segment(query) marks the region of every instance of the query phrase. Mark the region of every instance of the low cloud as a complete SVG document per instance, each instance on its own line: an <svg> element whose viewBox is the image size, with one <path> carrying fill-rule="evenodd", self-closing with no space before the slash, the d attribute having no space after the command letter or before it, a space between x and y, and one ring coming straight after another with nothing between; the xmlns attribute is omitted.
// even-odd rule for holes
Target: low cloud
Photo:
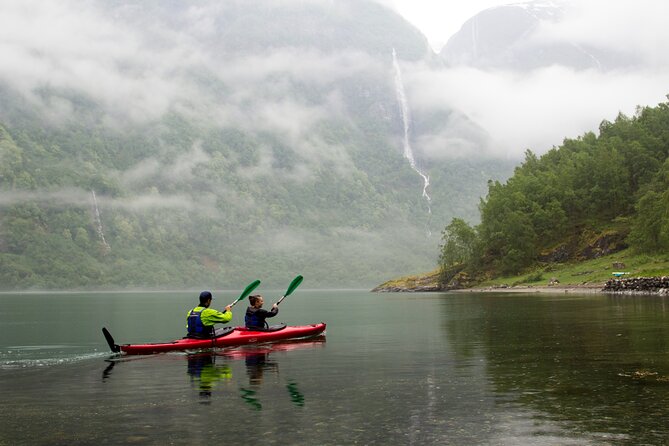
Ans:
<svg viewBox="0 0 669 446"><path fill-rule="evenodd" d="M97 196L100 208L113 209L120 209L137 212L141 212L159 209L191 211L197 211L201 216L204 211L208 216L213 216L217 215L214 205L216 200L212 195L200 195L196 197L184 194L163 194L155 192L153 193L143 194L127 198L118 198L102 196Z"/></svg>
<svg viewBox="0 0 669 446"><path fill-rule="evenodd" d="M339 86L361 75L393 82L390 64L356 51L322 52L315 49L283 47L252 54L218 55L210 46L211 38L217 38L221 26L212 19L225 12L226 4L202 2L184 9L177 26L161 20L144 21L143 15L158 7L139 3L116 8L102 2L9 0L0 4L0 83L19 92L53 121L74 114L73 95L83 95L99 104L110 124L154 122L172 109L216 126L235 127L254 133L270 133L301 156L293 166L293 177L304 179L315 166L332 165L340 174L349 171L352 164L346 149L318 136L319 125L334 120L351 125ZM416 116L455 111L446 125L415 135L414 148L419 155L432 159L481 155L519 157L527 147L541 153L569 138L596 129L602 119L614 119L619 111L632 115L637 105L654 105L666 99L669 58L669 29L664 22L669 13L669 4L655 0L623 1L586 0L574 2L567 17L558 24L545 23L535 32L534 39L563 40L637 54L644 67L614 72L578 71L556 66L525 73L484 71L466 68L439 69L423 64L402 64L403 76L412 113ZM133 182L145 176L170 173L178 176L192 174L194 165L208 162L206 153L192 149L187 158L167 169L155 160L147 160L122 175ZM248 175L271 174L274 163L271 147L260 148L260 162L244 173ZM308 91L311 86L330 93L314 97L295 95L295 89Z"/></svg>
<svg viewBox="0 0 669 446"><path fill-rule="evenodd" d="M567 15L559 23L543 23L536 33L535 38L557 41L571 41L581 45L619 52L628 53L640 58L646 67L667 67L669 63L669 29L666 25L666 19L669 15L669 3L662 0L620 0L613 2L605 0L573 0L568 3Z"/></svg>
<svg viewBox="0 0 669 446"><path fill-rule="evenodd" d="M211 158L209 154L205 153L201 147L201 142L198 141L191 146L189 150L184 151L180 150L181 154L171 161L167 163L161 161L154 157L144 159L135 165L122 172L118 172L116 176L122 184L133 185L141 185L144 183L152 183L158 180L173 182L187 182L202 174L200 170Z"/></svg>
<svg viewBox="0 0 669 446"><path fill-rule="evenodd" d="M56 208L67 206L84 207L93 207L96 201L100 208L115 209L123 209L137 211L156 209L168 209L199 210L211 208L215 203L215 196L200 195L197 199L189 195L179 194L163 194L156 192L138 195L131 198L119 198L97 194L94 201L92 191L74 188L65 188L60 190L41 191L43 190L29 191L0 192L0 207L6 207L26 203L38 203L42 206Z"/></svg>
<svg viewBox="0 0 669 446"><path fill-rule="evenodd" d="M619 112L632 116L639 105L655 105L666 100L667 86L667 73L647 70L610 72L591 70L579 71L564 67L555 66L522 73L503 71L486 71L470 68L460 68L436 70L415 64L404 72L411 107L423 113L435 112L452 109L459 110L489 135L489 145L481 148L478 154L499 157L520 157L527 148L539 153L561 144L564 138L575 138L588 131L596 131L602 120L614 120ZM449 157L458 152L457 147L463 145L466 151L474 150L464 141L459 141L457 135L464 136L458 128L463 122L454 122L454 128L441 129L439 133L422 135L415 148L431 158ZM455 139L449 142L451 132Z"/></svg>
<svg viewBox="0 0 669 446"><path fill-rule="evenodd" d="M13 87L36 105L48 111L50 104L43 102L39 92L45 89L57 94L83 94L97 101L118 119L139 120L143 121L155 119L165 113L173 102L187 101L193 94L188 84L179 84L181 73L177 67L194 65L202 60L197 48L178 46L155 52L139 32L106 16L94 3L69 1L47 2L33 0L9 1L0 6L0 51L3 55L3 62L0 66L0 80Z"/></svg>
<svg viewBox="0 0 669 446"><path fill-rule="evenodd" d="M28 202L37 202L43 205L55 207L61 207L65 205L86 206L92 205L92 196L91 192L80 189L72 188L66 188L56 191L0 191L0 207L6 207Z"/></svg>
<svg viewBox="0 0 669 446"><path fill-rule="evenodd" d="M607 59L602 69L578 70L556 65L528 71L482 70L468 67L438 68L419 63L402 65L410 105L415 115L427 115L454 110L465 115L467 120L454 119L446 125L438 125L417 135L413 142L415 151L423 156L432 159L479 155L519 159L527 148L541 153L561 144L565 138L576 138L589 131L596 131L602 120L613 120L621 112L631 117L639 106L654 106L667 100L669 73L669 28L665 24L669 11L669 3L653 0L611 2L603 0L566 1L564 17L558 22L543 22L527 38L526 45L544 45L552 43L566 43L586 53L595 49ZM487 143L477 139L475 126L479 128L479 134L487 134ZM622 68L609 69L617 64Z"/></svg>

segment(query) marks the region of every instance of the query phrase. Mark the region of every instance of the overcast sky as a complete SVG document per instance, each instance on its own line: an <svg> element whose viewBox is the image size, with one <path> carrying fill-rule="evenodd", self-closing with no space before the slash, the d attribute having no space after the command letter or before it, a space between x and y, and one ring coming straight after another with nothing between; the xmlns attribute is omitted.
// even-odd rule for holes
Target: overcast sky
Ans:
<svg viewBox="0 0 669 446"><path fill-rule="evenodd" d="M447 41L450 36L457 32L465 21L479 12L490 7L507 4L512 2L501 0L452 0L440 2L432 0L386 0L386 4L392 7L423 32L435 51L439 51Z"/></svg>

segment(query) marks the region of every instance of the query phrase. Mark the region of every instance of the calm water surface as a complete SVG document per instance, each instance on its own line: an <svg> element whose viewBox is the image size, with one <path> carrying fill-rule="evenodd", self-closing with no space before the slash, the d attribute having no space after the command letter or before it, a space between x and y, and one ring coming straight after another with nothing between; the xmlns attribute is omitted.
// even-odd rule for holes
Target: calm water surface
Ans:
<svg viewBox="0 0 669 446"><path fill-rule="evenodd" d="M100 330L105 325L120 343L165 341L183 336L186 311L196 303L196 293L112 293L0 294L0 445L167 444L186 445L257 442L287 445L612 445L669 444L669 299L656 297L615 297L599 295L499 294L374 294L363 291L309 291L300 289L283 302L277 322L304 324L325 321L328 325L325 338L194 354L177 353L121 358L111 356ZM218 292L214 303L221 307L233 300L239 292ZM242 323L244 303L235 307L233 324ZM283 293L279 291L264 291L268 305Z"/></svg>

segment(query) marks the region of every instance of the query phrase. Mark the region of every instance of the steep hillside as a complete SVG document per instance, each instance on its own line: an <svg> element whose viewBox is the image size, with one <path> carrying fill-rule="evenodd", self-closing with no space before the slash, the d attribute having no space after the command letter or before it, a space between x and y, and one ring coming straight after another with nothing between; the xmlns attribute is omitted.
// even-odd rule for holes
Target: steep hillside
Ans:
<svg viewBox="0 0 669 446"><path fill-rule="evenodd" d="M455 214L476 218L476 205L488 179L505 179L514 161L466 158L436 161L414 152L416 164L431 177L429 203L421 194L424 183L403 152L403 140L416 141L427 120L467 119L448 109L443 116L413 116L406 131L407 114L401 111L396 71L406 62L432 59L424 37L403 19L374 2L162 2L87 2L74 20L70 42L47 26L65 6L56 6L36 41L13 48L15 66L0 77L0 261L1 288L146 287L238 287L255 278L280 286L295 273L302 273L312 286L366 286L385 277L426 269L435 263L439 228Z"/></svg>

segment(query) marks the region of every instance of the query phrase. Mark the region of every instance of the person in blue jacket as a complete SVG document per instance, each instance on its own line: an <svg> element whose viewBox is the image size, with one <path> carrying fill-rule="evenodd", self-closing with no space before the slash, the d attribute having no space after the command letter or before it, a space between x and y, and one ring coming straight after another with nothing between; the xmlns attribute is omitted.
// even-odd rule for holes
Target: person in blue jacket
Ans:
<svg viewBox="0 0 669 446"><path fill-rule="evenodd" d="M247 308L245 318L245 324L247 328L257 330L264 330L269 328L266 321L266 318L270 318L276 316L278 313L278 305L274 303L270 311L262 309L264 301L263 297L260 295L252 295L248 297L251 305Z"/></svg>
<svg viewBox="0 0 669 446"><path fill-rule="evenodd" d="M223 312L209 308L213 298L211 291L202 291L199 296L199 305L187 313L187 321L188 337L201 338L206 338L216 336L216 331L213 326L217 323L226 323L233 319L230 305L226 306Z"/></svg>

